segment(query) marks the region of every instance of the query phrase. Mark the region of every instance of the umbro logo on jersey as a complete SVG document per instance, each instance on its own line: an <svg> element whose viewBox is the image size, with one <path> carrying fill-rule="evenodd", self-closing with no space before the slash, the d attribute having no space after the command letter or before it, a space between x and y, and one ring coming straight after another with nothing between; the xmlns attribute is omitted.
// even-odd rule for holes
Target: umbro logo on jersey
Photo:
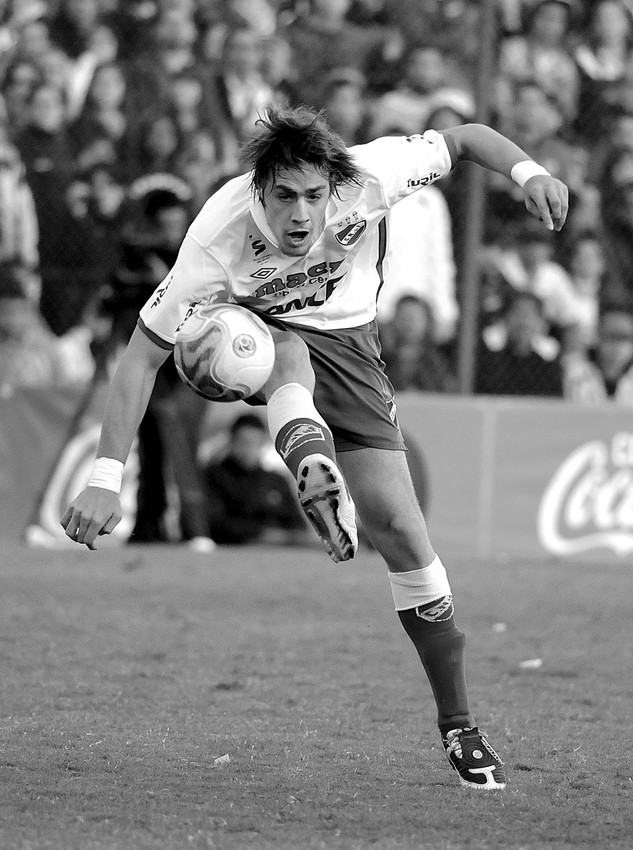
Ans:
<svg viewBox="0 0 633 850"><path fill-rule="evenodd" d="M261 280L265 280L276 271L275 267L270 267L266 268L262 268L251 274L250 277Z"/></svg>
<svg viewBox="0 0 633 850"><path fill-rule="evenodd" d="M287 434L283 437L278 450L282 458L285 460L292 451L305 443L318 440L321 441L325 439L324 431L318 424L302 423L289 430Z"/></svg>
<svg viewBox="0 0 633 850"><path fill-rule="evenodd" d="M367 225L366 220L360 220L346 227L342 230L336 233L335 237L338 242L345 247L351 246L361 237L365 230Z"/></svg>

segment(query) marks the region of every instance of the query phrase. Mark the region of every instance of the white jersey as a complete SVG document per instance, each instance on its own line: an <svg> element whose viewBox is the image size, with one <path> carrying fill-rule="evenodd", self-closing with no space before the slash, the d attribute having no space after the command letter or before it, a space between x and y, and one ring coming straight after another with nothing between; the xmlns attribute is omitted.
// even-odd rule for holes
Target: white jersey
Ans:
<svg viewBox="0 0 633 850"><path fill-rule="evenodd" d="M376 318L377 298L382 281L382 263L386 250L385 214L400 199L448 174L453 163L445 137L431 129L420 136L383 138L350 149L361 172L362 185L344 185L328 202L323 231L304 257L285 256L278 248L261 203L252 194L250 173L231 180L209 199L188 230L173 268L140 312L139 326L159 345L171 348L184 321L201 304L229 300L284 321L320 329L340 329L360 326Z"/></svg>

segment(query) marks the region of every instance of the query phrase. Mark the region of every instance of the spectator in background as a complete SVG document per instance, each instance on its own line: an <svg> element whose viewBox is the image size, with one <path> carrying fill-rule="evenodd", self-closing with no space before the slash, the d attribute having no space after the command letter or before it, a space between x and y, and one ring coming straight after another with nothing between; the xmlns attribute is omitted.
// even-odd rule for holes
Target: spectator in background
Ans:
<svg viewBox="0 0 633 850"><path fill-rule="evenodd" d="M42 81L41 73L36 63L27 59L15 58L7 68L2 86L2 91L6 106L12 138L16 138L28 123L29 105L34 90Z"/></svg>
<svg viewBox="0 0 633 850"><path fill-rule="evenodd" d="M123 234L126 222L126 189L115 166L105 163L99 162L92 165L78 177L71 187L70 204L71 212L81 229L82 239L87 247L90 266L88 273L91 280L91 289L99 299L110 289L114 275L121 263Z"/></svg>
<svg viewBox="0 0 633 850"><path fill-rule="evenodd" d="M412 47L404 60L404 70L400 84L377 99L374 106L370 132L372 138L383 136L394 127L399 127L407 135L419 133L426 127L431 110L436 106L434 101L442 90L454 88L443 54L433 43Z"/></svg>
<svg viewBox="0 0 633 850"><path fill-rule="evenodd" d="M563 133L565 126L564 117L557 99L549 95L533 81L529 80L517 84L509 112L499 117L500 129L538 162L542 162L552 175L567 183L570 191L570 230L573 230L574 217L585 202L590 189L587 182L586 161L583 152L568 142ZM495 176L490 176L488 180L489 190L487 212L486 237L493 240L498 238L508 223L519 225L530 218L518 193L518 187L509 185Z"/></svg>
<svg viewBox="0 0 633 850"><path fill-rule="evenodd" d="M29 106L27 125L17 138L16 143L26 168L26 177L34 199L38 219L40 271L42 284L40 307L43 317L56 335L63 335L80 322L83 311L95 292L92 280L88 272L92 259L79 225L70 210L69 195L75 172L75 159L65 120L62 93L55 87L41 83L33 92Z"/></svg>
<svg viewBox="0 0 633 850"><path fill-rule="evenodd" d="M571 54L569 39L574 13L578 11L575 0L538 0L525 5L523 32L519 35L513 35L501 41L497 70L498 74L497 91L497 110L502 114L507 114L511 107L516 85L521 82L534 81L545 93L558 101L565 121L573 120L577 113L579 85L579 70Z"/></svg>
<svg viewBox="0 0 633 850"><path fill-rule="evenodd" d="M275 102L284 106L291 107L299 105L300 99L298 88L300 73L297 63L288 39L281 33L276 33L264 41L262 64L261 71L264 79L273 92Z"/></svg>
<svg viewBox="0 0 633 850"><path fill-rule="evenodd" d="M370 66L380 61L381 57L390 46L391 32L382 26L365 27L354 24L346 19L352 0L310 0L307 15L299 14L289 25L285 31L293 50L295 61L300 69L300 78L298 82L298 95L301 102L320 108L323 76L343 63L368 75Z"/></svg>
<svg viewBox="0 0 633 850"><path fill-rule="evenodd" d="M133 114L141 116L149 110L160 111L166 108L170 98L170 81L176 76L186 72L197 76L204 82L208 78L207 69L197 55L196 48L198 33L191 12L173 7L162 12L152 21L150 38L147 49L129 60L126 66L126 75L128 83L128 96Z"/></svg>
<svg viewBox="0 0 633 850"><path fill-rule="evenodd" d="M134 136L131 146L131 173L135 179L152 174L170 174L174 175L178 173L181 154L183 147L183 138L173 113L161 111L153 111L146 114L139 122L134 131Z"/></svg>
<svg viewBox="0 0 633 850"><path fill-rule="evenodd" d="M221 64L211 80L214 106L213 113L221 140L221 155L228 170L236 170L238 166L240 145L252 136L255 131L255 123L266 107L275 101L274 92L261 74L263 41L255 30L242 26L228 31L223 47Z"/></svg>
<svg viewBox="0 0 633 850"><path fill-rule="evenodd" d="M382 351L382 358L386 366L386 372L395 390L414 390L430 392L457 392L457 382L447 357L437 342L433 312L431 306L423 297L412 295L403 295L394 306L392 321L380 324L380 335Z"/></svg>
<svg viewBox="0 0 633 850"><path fill-rule="evenodd" d="M610 401L633 408L633 313L621 307L605 305L601 311L598 327L597 342L584 359L573 359L568 361L565 372L565 396L570 400L593 405L602 405Z"/></svg>
<svg viewBox="0 0 633 850"><path fill-rule="evenodd" d="M130 139L133 123L127 100L127 81L123 70L119 64L113 61L104 63L95 68L82 108L77 118L69 127L75 150L78 171L85 171L98 164L117 165L123 175L130 170Z"/></svg>
<svg viewBox="0 0 633 850"><path fill-rule="evenodd" d="M148 407L139 429L139 481L136 519L129 543L150 543L170 540L171 533L166 524L166 515L169 504L168 493L170 480L174 482L179 496L180 518L179 534L200 552L212 551L213 543L209 537L202 486L193 448L204 401L194 406L190 393L178 378L172 355L158 372ZM135 326L140 308L173 266L191 218L188 203L190 198L167 188L153 188L139 202L140 216L130 219L130 225L124 237L122 263L115 276L111 308L113 315L113 338L118 344L125 345ZM180 402L183 394L187 396L188 405Z"/></svg>
<svg viewBox="0 0 633 850"><path fill-rule="evenodd" d="M99 0L58 0L50 24L50 32L51 38L64 52L69 57L76 59L89 49L100 19L101 10Z"/></svg>
<svg viewBox="0 0 633 850"><path fill-rule="evenodd" d="M487 279L487 297L491 299L491 288L496 288L496 302L503 312L508 299L512 301L514 293L529 292L541 303L542 321L548 346L552 341L550 337L552 333L559 342L563 343L581 321L581 313L572 281L566 270L553 259L554 245L551 232L545 231L541 232L527 222L522 226L512 229L508 228L504 236L504 242L483 249L482 256L484 275ZM488 315L484 317L484 334L487 342L494 348L504 344L507 332L507 323L503 318L501 322L495 321L494 308L487 304ZM557 353L559 345L551 353Z"/></svg>
<svg viewBox="0 0 633 850"><path fill-rule="evenodd" d="M460 283L464 276L465 250L464 235L469 214L467 193L463 190L468 178L468 170L478 167L471 163L459 163L436 187L445 198L449 212L453 237L453 255L455 266L456 289L459 295ZM456 89L443 89L431 98L430 112L425 129L435 129L440 132L475 119L475 103L473 98L466 90Z"/></svg>
<svg viewBox="0 0 633 850"><path fill-rule="evenodd" d="M322 101L329 125L344 141L346 145L351 146L367 142L368 105L365 94L365 77L356 69L338 68L329 73L324 81Z"/></svg>
<svg viewBox="0 0 633 850"><path fill-rule="evenodd" d="M605 285L606 269L606 260L602 244L597 234L592 231L586 231L575 237L566 260L566 265L573 287L576 304L577 323L566 342L566 351L578 351L584 353L595 345L597 336L598 318Z"/></svg>
<svg viewBox="0 0 633 850"><path fill-rule="evenodd" d="M119 47L118 40L112 28L100 23L95 30L85 51L73 61L70 76L66 86L67 105L68 115L71 121L77 118L82 110L96 72L99 67L105 64L119 62Z"/></svg>
<svg viewBox="0 0 633 850"><path fill-rule="evenodd" d="M604 293L605 300L614 302L618 301L625 305L633 306L633 148L615 148L606 159L602 177L599 183L601 198L601 214L603 229L603 242L607 259L608 278L607 289Z"/></svg>
<svg viewBox="0 0 633 850"><path fill-rule="evenodd" d="M575 49L574 57L580 71L580 90L577 116L574 127L582 142L592 148L604 135L608 121L608 105L610 93L623 79L631 51L633 32L631 13L620 0L597 0L590 5L582 39Z"/></svg>
<svg viewBox="0 0 633 850"><path fill-rule="evenodd" d="M0 267L0 396L5 397L20 388L47 388L75 386L90 379L93 365L88 352L84 352L85 357L67 356L63 341L53 335L45 325L33 301L27 296L23 283L24 271L18 264L1 262Z"/></svg>
<svg viewBox="0 0 633 850"><path fill-rule="evenodd" d="M9 119L5 107L4 101L0 98L0 263L16 262L25 270L31 282L28 294L35 300L39 300L39 283L36 278L39 256L38 248L39 230L36 210L32 194L27 181L25 167L17 149L10 139Z"/></svg>
<svg viewBox="0 0 633 850"><path fill-rule="evenodd" d="M216 544L230 544L268 543L292 545L305 545L312 540L286 473L265 466L264 455L270 441L265 423L257 414L245 413L234 420L229 429L229 439L225 454L219 459L213 460L205 466L203 472L208 493L208 507L211 531Z"/></svg>
<svg viewBox="0 0 633 850"><path fill-rule="evenodd" d="M384 324L393 320L396 306L404 294L420 297L428 306L433 318L432 326L435 342L445 344L454 337L459 311L456 297L455 268L451 217L446 199L438 187L431 185L402 199L392 207L387 216L388 246L383 265L384 279L378 302L378 319Z"/></svg>
<svg viewBox="0 0 633 850"><path fill-rule="evenodd" d="M479 394L526 396L542 396L563 397L563 375L560 361L551 346L545 349L542 342L546 329L542 303L533 292L518 292L510 297L503 314L504 338L503 344L492 347L484 342L479 348L475 373L475 392Z"/></svg>

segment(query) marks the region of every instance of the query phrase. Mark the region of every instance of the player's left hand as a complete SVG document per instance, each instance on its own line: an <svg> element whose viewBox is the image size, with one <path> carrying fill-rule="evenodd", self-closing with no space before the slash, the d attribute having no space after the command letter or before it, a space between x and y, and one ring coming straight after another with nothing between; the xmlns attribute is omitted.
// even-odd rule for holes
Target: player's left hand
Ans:
<svg viewBox="0 0 633 850"><path fill-rule="evenodd" d="M548 230L560 231L565 223L569 206L569 195L567 187L564 183L556 178L546 175L536 175L527 180L523 187L526 208L533 215L543 221Z"/></svg>

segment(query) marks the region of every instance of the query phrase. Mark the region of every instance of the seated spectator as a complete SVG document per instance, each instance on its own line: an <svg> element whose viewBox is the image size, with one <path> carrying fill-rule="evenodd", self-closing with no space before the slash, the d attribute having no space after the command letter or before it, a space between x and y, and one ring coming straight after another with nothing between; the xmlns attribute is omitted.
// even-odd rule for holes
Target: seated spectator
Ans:
<svg viewBox="0 0 633 850"><path fill-rule="evenodd" d="M602 308L598 326L597 343L589 352L587 358L575 358L567 360L565 372L565 396L570 400L593 405L601 405L610 401L633 408L633 313L621 307L608 305Z"/></svg>
<svg viewBox="0 0 633 850"><path fill-rule="evenodd" d="M209 495L209 513L211 532L216 543L229 544L270 543L292 545L301 545L312 540L288 478L280 472L266 467L263 461L264 451L269 442L266 425L257 414L247 413L238 417L230 426L229 441L224 456L207 464L203 471Z"/></svg>
<svg viewBox="0 0 633 850"><path fill-rule="evenodd" d="M517 292L530 292L542 303L544 319L548 335L551 329L559 340L564 339L566 333L582 320L575 291L570 276L564 268L553 259L554 246L552 234L535 221L534 225L526 221L524 226L506 230L504 241L483 249L482 256L482 266L487 288L487 295L493 305L487 304L483 323L489 325L485 330L488 340L497 339L497 334L503 335L504 321L499 324L495 322L493 293L496 289L498 305L502 306Z"/></svg>
<svg viewBox="0 0 633 850"><path fill-rule="evenodd" d="M44 323L34 303L26 295L20 266L12 263L0 263L0 397L9 395L17 388L41 389L59 387L74 387L90 379L94 365L88 348L80 352L70 341L54 336Z"/></svg>
<svg viewBox="0 0 633 850"><path fill-rule="evenodd" d="M380 326L382 357L386 366L386 372L395 390L417 390L429 392L455 392L457 388L457 381L446 356L435 340L434 319L431 307L423 298L412 295L405 295L396 303L392 320Z"/></svg>
<svg viewBox="0 0 633 850"><path fill-rule="evenodd" d="M566 341L565 351L577 351L585 352L596 344L599 311L605 285L606 269L606 260L602 244L597 234L591 230L578 235L572 244L565 264L573 287L576 304L577 323L573 330L573 336Z"/></svg>
<svg viewBox="0 0 633 850"><path fill-rule="evenodd" d="M508 111L517 83L532 80L547 94L555 98L560 104L566 122L576 117L579 86L579 71L570 51L569 35L574 15L578 10L575 5L575 0L538 0L525 6L523 32L501 41L498 63L497 108L502 114Z"/></svg>
<svg viewBox="0 0 633 850"><path fill-rule="evenodd" d="M475 373L475 394L526 396L542 396L563 397L563 376L561 364L552 347L544 349L542 342L546 329L542 304L538 297L530 292L517 292L510 299L503 315L505 338L502 344L493 348L483 342L479 349Z"/></svg>

